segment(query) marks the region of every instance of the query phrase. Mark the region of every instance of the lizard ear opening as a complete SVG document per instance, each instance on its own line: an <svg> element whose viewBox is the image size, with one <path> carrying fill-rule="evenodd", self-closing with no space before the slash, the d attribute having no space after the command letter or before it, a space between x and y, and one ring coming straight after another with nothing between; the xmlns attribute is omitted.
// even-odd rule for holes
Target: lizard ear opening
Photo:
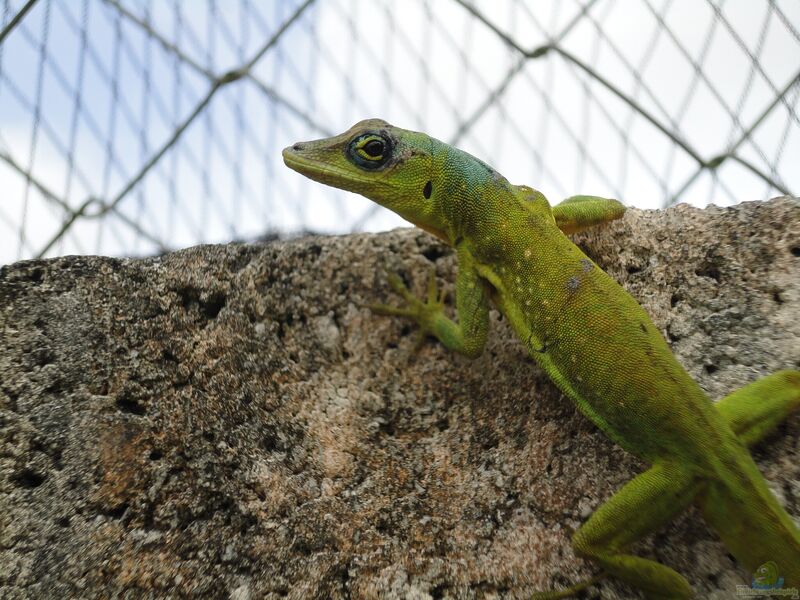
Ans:
<svg viewBox="0 0 800 600"><path fill-rule="evenodd" d="M432 182L429 180L425 185L423 189L423 195L426 199L430 199L430 198L432 194Z"/></svg>

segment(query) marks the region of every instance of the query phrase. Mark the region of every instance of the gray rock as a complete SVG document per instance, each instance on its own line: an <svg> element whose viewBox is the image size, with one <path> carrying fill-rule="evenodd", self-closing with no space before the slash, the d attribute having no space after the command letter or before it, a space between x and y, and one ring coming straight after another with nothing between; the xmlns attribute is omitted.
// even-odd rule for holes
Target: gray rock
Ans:
<svg viewBox="0 0 800 600"><path fill-rule="evenodd" d="M596 567L574 557L568 541L572 530L644 466L610 442L549 383L496 313L484 356L472 362L428 341L414 354L415 329L403 321L372 315L362 303L393 301L383 268L401 271L421 295L431 265L452 294L454 253L419 230L399 230L384 234L316 237L257 245L202 246L151 259L71 257L17 263L0 269L0 598L517 598L592 576ZM629 210L625 218L575 240L645 306L681 361L715 399L760 376L800 364L800 202L787 198L702 211L684 205L660 212ZM729 597L733 585L749 580L694 510L636 546L635 551L670 564L690 580L699 597ZM800 420L796 414L753 453L790 514L800 518ZM637 595L619 582L603 582L589 597L613 598Z"/></svg>

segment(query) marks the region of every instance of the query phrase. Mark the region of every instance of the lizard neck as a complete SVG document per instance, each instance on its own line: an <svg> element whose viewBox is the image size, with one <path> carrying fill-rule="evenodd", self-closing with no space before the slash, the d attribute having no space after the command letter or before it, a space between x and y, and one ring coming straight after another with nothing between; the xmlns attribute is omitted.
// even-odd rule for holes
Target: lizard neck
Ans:
<svg viewBox="0 0 800 600"><path fill-rule="evenodd" d="M501 214L513 212L515 203L514 188L503 176L481 160L461 150L437 141L437 147L435 153L435 172L439 174L437 183L441 194L438 209L441 213L441 221L447 224L447 234L453 244L462 239L473 240L492 231L502 223Z"/></svg>
<svg viewBox="0 0 800 600"><path fill-rule="evenodd" d="M508 185L501 189L496 188L479 198L479 209L476 216L462 225L465 236L470 242L473 253L480 262L502 267L513 277L520 276L528 279L550 275L552 270L559 268L561 258L576 251L583 256L557 227L548 202L542 194L528 187Z"/></svg>

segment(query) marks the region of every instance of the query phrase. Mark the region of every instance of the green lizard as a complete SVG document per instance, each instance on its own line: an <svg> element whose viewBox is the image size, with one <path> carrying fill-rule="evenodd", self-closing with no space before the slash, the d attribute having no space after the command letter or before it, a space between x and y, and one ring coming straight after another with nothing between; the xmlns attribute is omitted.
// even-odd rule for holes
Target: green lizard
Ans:
<svg viewBox="0 0 800 600"><path fill-rule="evenodd" d="M632 543L659 527L694 501L736 559L752 572L773 560L778 566L786 587L800 587L800 532L766 485L746 447L758 441L800 403L800 371L781 371L748 385L714 405L673 356L665 340L638 303L564 235L622 216L625 207L616 201L586 196L573 197L552 208L540 192L525 186L514 186L481 160L421 133L404 130L375 119L362 121L338 137L296 144L282 151L287 166L316 181L361 194L391 210L454 247L458 261L456 292L457 323L447 317L432 275L426 301L415 298L397 276L389 276L390 285L406 300L406 307L372 306L377 313L410 317L447 347L471 358L480 355L487 339L490 300L506 317L528 351L566 396L616 443L652 465L605 502L572 537L576 553L599 563L604 575L616 576L652 597L689 598L693 591L685 578L666 566L625 552ZM539 597L562 597L580 590L594 580Z"/></svg>

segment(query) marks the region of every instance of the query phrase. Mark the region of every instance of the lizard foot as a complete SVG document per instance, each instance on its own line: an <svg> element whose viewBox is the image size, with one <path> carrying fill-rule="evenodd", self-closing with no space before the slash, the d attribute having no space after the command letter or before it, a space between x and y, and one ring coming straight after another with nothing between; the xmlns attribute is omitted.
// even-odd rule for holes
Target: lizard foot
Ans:
<svg viewBox="0 0 800 600"><path fill-rule="evenodd" d="M406 306L400 307L384 304L368 304L362 305L376 314L409 318L416 322L420 328L417 339L416 348L420 347L427 335L433 332L433 325L437 317L444 313L444 306L445 290L437 290L435 270L431 268L428 280L427 291L427 297L424 301L416 298L398 275L394 273L387 273L388 281L393 290L405 300Z"/></svg>

